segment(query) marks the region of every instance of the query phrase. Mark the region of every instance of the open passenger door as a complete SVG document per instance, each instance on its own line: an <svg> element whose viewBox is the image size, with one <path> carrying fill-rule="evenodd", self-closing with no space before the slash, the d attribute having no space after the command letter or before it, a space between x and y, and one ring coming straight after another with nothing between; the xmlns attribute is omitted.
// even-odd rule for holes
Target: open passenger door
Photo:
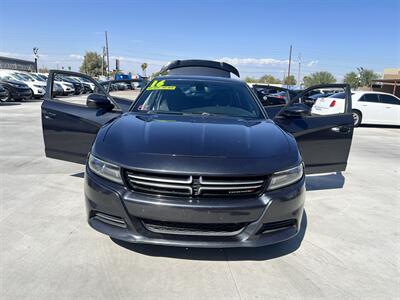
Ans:
<svg viewBox="0 0 400 300"><path fill-rule="evenodd" d="M281 128L290 133L296 138L306 169L307 174L320 173L337 172L344 171L346 167L352 140L353 130L353 123L350 85L345 84L314 85L300 93L290 100L288 104L279 112L275 115L274 120ZM315 90L331 90L335 91L342 90L341 95L344 99L335 98L335 94L326 98L318 98L314 101L308 97Z"/></svg>
<svg viewBox="0 0 400 300"><path fill-rule="evenodd" d="M110 96L105 84L101 84L89 76L79 73L67 71L53 70L49 72L46 94L41 107L42 126L46 157L53 158L78 163L84 164L93 142L99 129L105 124L118 117L124 112L128 110L133 101L117 97ZM126 83L125 91L130 88ZM113 81L106 83L111 85ZM131 87L134 90L133 84Z"/></svg>

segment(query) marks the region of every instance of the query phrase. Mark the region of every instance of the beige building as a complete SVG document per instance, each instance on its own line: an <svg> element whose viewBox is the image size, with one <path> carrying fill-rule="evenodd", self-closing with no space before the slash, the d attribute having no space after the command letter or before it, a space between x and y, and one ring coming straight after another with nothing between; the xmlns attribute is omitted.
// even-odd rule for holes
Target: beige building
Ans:
<svg viewBox="0 0 400 300"><path fill-rule="evenodd" d="M384 69L383 79L377 80L373 80L372 83L372 90L382 92L390 93L400 97L400 68L387 68L389 69Z"/></svg>
<svg viewBox="0 0 400 300"><path fill-rule="evenodd" d="M389 69L384 69L383 79L399 79L400 81L400 68L387 68Z"/></svg>

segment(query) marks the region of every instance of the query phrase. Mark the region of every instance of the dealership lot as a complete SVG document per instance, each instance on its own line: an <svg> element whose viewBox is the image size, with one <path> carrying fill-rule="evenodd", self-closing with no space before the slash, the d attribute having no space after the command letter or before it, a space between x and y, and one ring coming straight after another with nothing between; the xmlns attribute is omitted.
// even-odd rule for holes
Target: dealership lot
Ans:
<svg viewBox="0 0 400 300"><path fill-rule="evenodd" d="M92 230L86 223L83 196L83 166L44 158L40 116L41 100L0 106L0 197L1 202L0 237L1 297L9 299L125 299L186 298L191 299L314 298L341 298L394 299L400 296L399 265L399 238L400 188L399 183L400 161L400 128L380 127L362 127L355 130L348 168L345 173L307 177L306 216L302 231L295 239L272 246L252 249L191 249L122 244Z"/></svg>

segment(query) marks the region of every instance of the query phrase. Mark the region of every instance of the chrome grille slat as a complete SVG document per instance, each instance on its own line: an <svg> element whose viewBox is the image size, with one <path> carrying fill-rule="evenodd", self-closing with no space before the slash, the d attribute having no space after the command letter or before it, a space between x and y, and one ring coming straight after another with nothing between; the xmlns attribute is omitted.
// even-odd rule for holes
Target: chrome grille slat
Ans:
<svg viewBox="0 0 400 300"><path fill-rule="evenodd" d="M188 184L192 183L193 179L192 175L187 178L189 179L183 180L171 179L167 178L163 178L152 176L148 176L138 175L128 174L128 177L131 178L136 179L149 181L153 181L167 183L187 184Z"/></svg>
<svg viewBox="0 0 400 300"><path fill-rule="evenodd" d="M216 181L204 180L202 175L199 179L200 184L207 185L248 185L259 184L263 184L264 182L264 180L246 181L234 181L236 180L230 181Z"/></svg>
<svg viewBox="0 0 400 300"><path fill-rule="evenodd" d="M228 186L218 186L220 187L212 186L203 186L199 188L199 191L204 190L241 190L259 188L263 185L255 185L253 186L242 186L238 187Z"/></svg>
<svg viewBox="0 0 400 300"><path fill-rule="evenodd" d="M163 183L156 183L148 181L144 181L140 180L130 179L130 182L133 183L148 186L158 187L172 189L181 189L186 190L190 192L192 192L192 188L190 186L178 185L169 184Z"/></svg>
<svg viewBox="0 0 400 300"><path fill-rule="evenodd" d="M129 182L145 185L159 187L171 188L184 189L191 189L191 187L190 186L178 185L162 183L154 183L154 182L138 180L133 179Z"/></svg>

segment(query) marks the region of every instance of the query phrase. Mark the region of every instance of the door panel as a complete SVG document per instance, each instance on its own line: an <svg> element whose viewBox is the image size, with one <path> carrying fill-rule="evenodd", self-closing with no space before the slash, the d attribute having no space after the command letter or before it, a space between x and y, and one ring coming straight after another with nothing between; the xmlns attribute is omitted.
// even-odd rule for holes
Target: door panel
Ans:
<svg viewBox="0 0 400 300"><path fill-rule="evenodd" d="M58 70L50 72L47 87L46 95L41 107L42 126L46 157L84 164L86 161L87 155L100 127L112 120L120 116L122 112L117 105L107 94L103 88L95 81L88 76L78 73ZM111 104L115 108L107 107L89 107L86 102L90 95L94 95L94 98L102 97L102 99L109 99ZM61 77L69 83L72 90L66 90L67 86L64 83L60 84ZM61 87L59 92L55 89L57 84ZM94 84L94 88L90 88L88 81L92 84ZM80 77L84 77L85 81L79 81ZM56 81L52 80L57 77Z"/></svg>
<svg viewBox="0 0 400 300"><path fill-rule="evenodd" d="M371 93L367 93L360 98L355 106L355 108L359 109L361 111L362 115L362 123L379 123L381 122L383 117L382 114L382 109L383 107L379 100L378 95L376 94Z"/></svg>
<svg viewBox="0 0 400 300"><path fill-rule="evenodd" d="M362 113L362 121L366 123L377 123L381 122L383 117L382 114L382 105L381 103L367 102L360 102L360 109Z"/></svg>
<svg viewBox="0 0 400 300"><path fill-rule="evenodd" d="M394 125L399 125L400 123L400 100L395 97L391 95L381 94L379 94L379 98L381 103L382 109L382 117L381 124Z"/></svg>
<svg viewBox="0 0 400 300"><path fill-rule="evenodd" d="M83 107L64 103L56 101L51 101L45 100L42 104L42 125L46 156L52 158L78 163L85 164L88 153L100 127L109 121L119 116L122 112L106 112L96 109Z"/></svg>
<svg viewBox="0 0 400 300"><path fill-rule="evenodd" d="M301 101L301 96L314 89L329 88L343 88L346 92L346 97L345 112L340 114L324 115L312 115L311 113L300 116L285 116L285 109L278 113L274 120L281 128L290 133L296 138L300 152L306 167L307 174L345 171L346 167L352 140L353 130L353 120L351 112L351 101L350 86L343 84L334 84L332 85L320 85L312 87L306 90L292 99L288 107L295 103Z"/></svg>
<svg viewBox="0 0 400 300"><path fill-rule="evenodd" d="M272 106L263 106L265 111L267 112L268 117L273 119L285 106L286 105L276 105Z"/></svg>

